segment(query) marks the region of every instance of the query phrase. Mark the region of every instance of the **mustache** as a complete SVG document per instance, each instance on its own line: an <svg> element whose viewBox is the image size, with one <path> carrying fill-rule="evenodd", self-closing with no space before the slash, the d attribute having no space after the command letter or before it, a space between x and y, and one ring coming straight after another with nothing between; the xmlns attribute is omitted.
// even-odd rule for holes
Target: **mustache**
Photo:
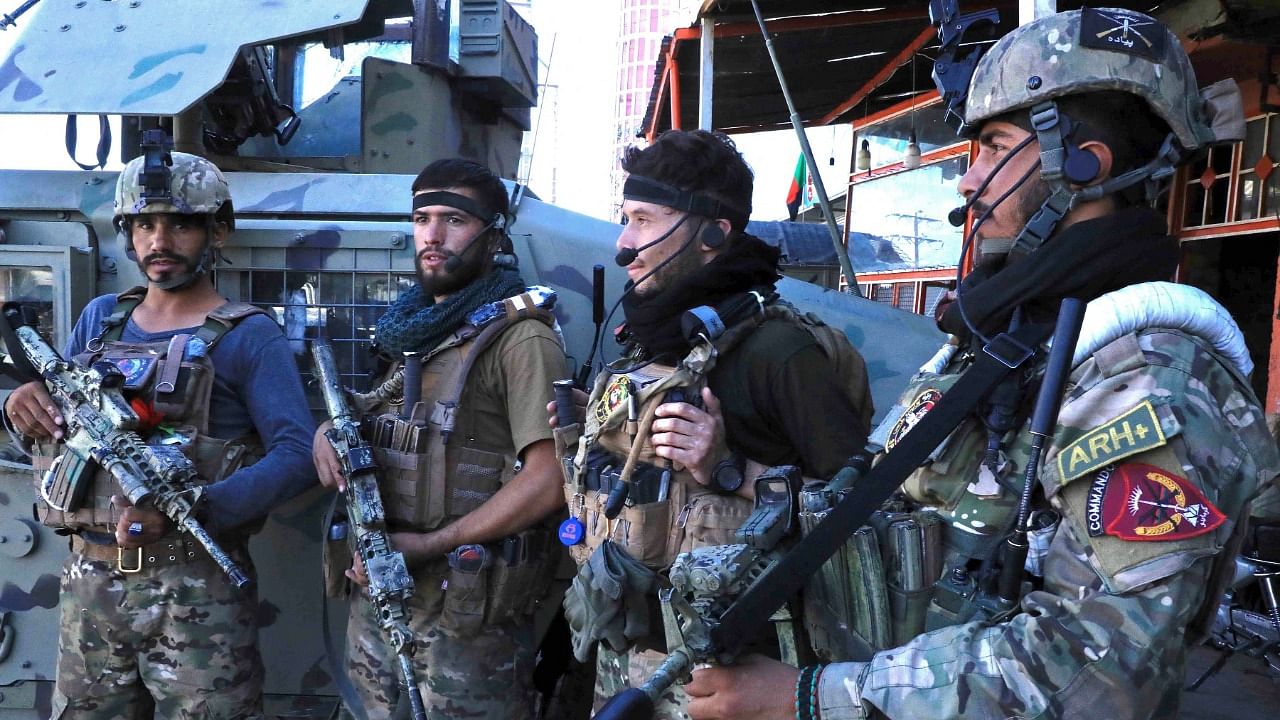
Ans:
<svg viewBox="0 0 1280 720"><path fill-rule="evenodd" d="M179 254L167 252L158 252L147 255L143 260L144 265L160 260L166 260L178 263L190 263L189 259Z"/></svg>

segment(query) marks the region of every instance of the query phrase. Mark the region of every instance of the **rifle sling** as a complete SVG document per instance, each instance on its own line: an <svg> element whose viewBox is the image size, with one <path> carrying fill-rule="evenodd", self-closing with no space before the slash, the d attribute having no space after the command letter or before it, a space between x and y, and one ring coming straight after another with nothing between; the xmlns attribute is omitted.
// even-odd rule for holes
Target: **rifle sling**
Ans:
<svg viewBox="0 0 1280 720"><path fill-rule="evenodd" d="M872 470L854 484L854 489L779 561L754 582L724 613L710 631L712 643L720 659L732 659L738 656L746 642L757 636L761 625L779 608L802 589L809 577L841 547L855 530L864 524L996 385L1007 375L1035 356L1034 349L1050 336L1053 327L1029 323L1012 332L999 335L978 356L974 364L963 376ZM1014 357L1019 348L1027 352Z"/></svg>

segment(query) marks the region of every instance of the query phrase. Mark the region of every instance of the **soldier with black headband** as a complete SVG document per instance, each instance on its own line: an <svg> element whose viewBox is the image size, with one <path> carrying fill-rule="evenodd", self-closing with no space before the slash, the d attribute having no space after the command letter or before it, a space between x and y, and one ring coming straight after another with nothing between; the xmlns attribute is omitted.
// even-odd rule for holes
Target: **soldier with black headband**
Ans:
<svg viewBox="0 0 1280 720"><path fill-rule="evenodd" d="M412 212L417 283L398 298L376 325L375 344L394 364L377 389L352 399L367 416L392 546L404 556L415 585L407 609L415 647L413 666L428 717L531 718L534 711L533 669L537 645L532 614L545 597L559 555L548 516L563 505L553 443L544 416L554 380L565 375L565 359L553 317L554 294L548 288L524 286L505 230L509 206L504 183L486 168L468 160L448 159L429 164L414 181ZM380 630L375 606L356 587L349 614L345 664L368 718L389 718L402 701L396 654ZM343 484L337 459L324 433L327 423L314 436L313 455L322 483L331 488ZM345 575L359 587L369 583L358 557Z"/></svg>
<svg viewBox="0 0 1280 720"><path fill-rule="evenodd" d="M247 542L271 508L315 484L307 448L312 422L292 353L279 326L258 307L226 301L215 289L210 272L234 225L229 185L220 170L205 158L167 150L167 137L150 137L145 152L120 171L115 200L116 224L147 285L91 300L76 323L64 354L83 366L109 361L124 373L124 391L143 420L138 432L149 443L179 448L194 463L204 487L196 510L202 523L236 562L251 573ZM52 716L66 718L182 717L253 718L262 712L263 670L257 647L258 605L254 590L235 588L203 548L153 508L134 507L111 476L99 470L78 508L46 490L37 509L43 523L70 537L71 555L64 566L58 666ZM18 387L6 400L5 422L29 441L38 479L59 457L64 423L40 381Z"/></svg>
<svg viewBox="0 0 1280 720"><path fill-rule="evenodd" d="M625 154L624 227L617 241L617 263L626 267L630 281L620 301L626 320L618 335L627 349L597 377L585 410L581 442L562 446L566 466L565 493L571 513L560 534L582 569L565 602L578 658L584 661L598 642L597 704L648 679L663 658L660 627L647 627L646 602L656 603L655 593L633 592L631 606L621 614L590 588L602 552L624 552L633 579L668 567L678 553L692 548L733 542L733 533L752 510L753 479L766 466L796 464L809 476L828 477L864 445L872 412L863 361L842 335L794 311L776 295L779 251L746 232L753 184L752 172L727 136L701 131L670 131L646 149L632 148ZM673 686L659 705L658 718L686 718L684 692Z"/></svg>
<svg viewBox="0 0 1280 720"><path fill-rule="evenodd" d="M915 432L934 432L939 418L948 419L950 434L905 481L903 507L933 509L942 520L943 560L916 594L922 611L914 633L837 662L798 668L755 656L734 667L699 669L688 686L695 718L1074 718L1176 718L1188 645L1202 638L1249 529L1251 500L1275 490L1280 458L1247 378L1252 366L1244 340L1228 313L1203 291L1167 282L1177 265L1178 244L1150 204L1175 168L1212 144L1238 141L1244 133L1238 89L1228 80L1200 90L1180 40L1154 18L1128 10L1086 9L1043 17L1011 31L981 58L968 85L956 93L946 72L940 91L968 102L951 108L980 149L960 184L980 260L939 322L955 338L917 375L873 437L889 451L877 467L895 466L894 452ZM973 387L993 387L965 411ZM939 69L950 62L946 27Z"/></svg>

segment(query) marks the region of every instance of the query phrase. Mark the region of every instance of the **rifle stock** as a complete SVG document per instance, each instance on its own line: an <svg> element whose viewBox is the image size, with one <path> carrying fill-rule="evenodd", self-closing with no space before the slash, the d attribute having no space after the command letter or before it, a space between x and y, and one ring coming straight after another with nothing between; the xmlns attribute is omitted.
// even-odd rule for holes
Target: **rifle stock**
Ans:
<svg viewBox="0 0 1280 720"><path fill-rule="evenodd" d="M380 627L388 643L397 655L402 684L415 720L426 720L426 711L411 662L415 649L412 631L409 627L406 602L414 593L414 584L402 554L392 548L386 528L386 519L375 472L376 468L371 446L361 437L360 426L343 390L330 343L325 340L314 340L311 348L316 373L327 410L334 426L324 434L337 455L346 484L345 497L353 553L362 559L369 581L368 594L377 611Z"/></svg>

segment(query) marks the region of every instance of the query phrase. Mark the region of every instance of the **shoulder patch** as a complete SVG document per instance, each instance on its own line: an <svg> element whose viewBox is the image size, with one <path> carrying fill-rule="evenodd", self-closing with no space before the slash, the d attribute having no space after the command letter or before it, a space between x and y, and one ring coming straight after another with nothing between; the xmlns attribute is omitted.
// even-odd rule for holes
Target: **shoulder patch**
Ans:
<svg viewBox="0 0 1280 720"><path fill-rule="evenodd" d="M892 450L896 444L942 399L942 392L930 387L915 398L901 415L889 433L884 445L886 450Z"/></svg>
<svg viewBox="0 0 1280 720"><path fill-rule="evenodd" d="M1088 534L1095 538L1105 534L1129 541L1169 541L1190 538L1211 532L1225 522L1225 515L1217 508L1188 480L1155 466L1137 462L1118 465L1109 465L1098 472L1089 490L1086 511Z"/></svg>
<svg viewBox="0 0 1280 720"><path fill-rule="evenodd" d="M1160 422L1150 401L1146 400L1117 417L1093 429L1062 449L1056 458L1061 483L1065 484L1090 472L1100 470L1121 459L1164 445L1167 441Z"/></svg>

